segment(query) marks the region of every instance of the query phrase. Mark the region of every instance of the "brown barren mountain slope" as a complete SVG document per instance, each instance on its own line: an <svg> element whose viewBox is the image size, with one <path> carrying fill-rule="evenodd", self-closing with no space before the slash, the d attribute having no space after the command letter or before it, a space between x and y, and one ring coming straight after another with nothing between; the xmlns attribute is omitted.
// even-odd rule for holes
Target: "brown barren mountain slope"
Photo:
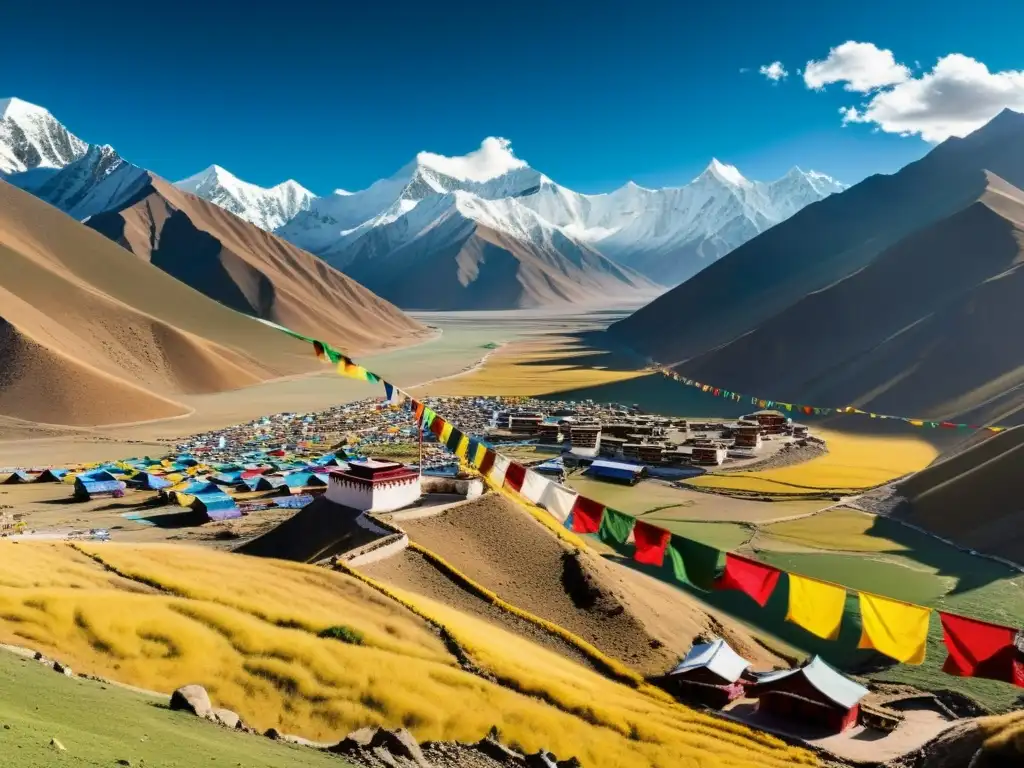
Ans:
<svg viewBox="0 0 1024 768"><path fill-rule="evenodd" d="M25 192L0 181L0 415L53 424L90 425L146 420L184 414L188 409L176 402L176 394L223 391L314 369L316 363L304 345L256 321L225 308Z"/></svg>
<svg viewBox="0 0 1024 768"><path fill-rule="evenodd" d="M1024 465L1024 428L1018 427L993 436L963 452L922 470L897 486L897 492L908 501L897 513L901 518L963 545L1008 558L1018 563L1024 563Z"/></svg>
<svg viewBox="0 0 1024 768"><path fill-rule="evenodd" d="M1015 423L1024 419L1024 337L1016 330L1024 324L1024 258L1024 192L989 174L983 194L967 207L903 239L855 274L803 299L733 342L680 365L686 375L744 392L830 405L853 405L870 411L914 416L939 421L965 421L975 423Z"/></svg>
<svg viewBox="0 0 1024 768"><path fill-rule="evenodd" d="M118 210L104 212L88 220L87 225L185 283L233 309L278 323L302 333L329 341L354 355L386 347L406 345L429 333L426 328L383 299L318 258L210 203L180 190L150 173L148 185Z"/></svg>
<svg viewBox="0 0 1024 768"><path fill-rule="evenodd" d="M569 548L513 502L495 494L488 494L478 500L454 507L436 516L394 522L408 534L411 541L440 556L470 578L516 606L559 625L645 675L665 674L687 652L696 638L724 637L760 670L783 662L763 647L740 624L715 619L692 598L666 584L599 557L591 551ZM471 595L457 595L460 586L447 580L414 552L358 569L371 577L446 602L458 601L461 609L493 619L491 607Z"/></svg>
<svg viewBox="0 0 1024 768"><path fill-rule="evenodd" d="M1024 115L1007 110L968 137L948 139L919 160L890 176L873 175L851 188L809 206L741 246L609 330L620 341L666 364L680 363L721 346L758 327L811 292L818 291L864 267L898 241L964 208L984 192L986 170L1019 187L1024 186ZM742 391L741 385L724 381L715 383Z"/></svg>
<svg viewBox="0 0 1024 768"><path fill-rule="evenodd" d="M452 213L428 232L392 251L387 242L377 242L373 234L345 267L346 272L374 291L404 307L426 310L492 310L552 307L569 304L607 307L619 303L637 303L651 298L663 290L629 268L618 265L587 246L576 243L556 233L551 243L536 244Z"/></svg>

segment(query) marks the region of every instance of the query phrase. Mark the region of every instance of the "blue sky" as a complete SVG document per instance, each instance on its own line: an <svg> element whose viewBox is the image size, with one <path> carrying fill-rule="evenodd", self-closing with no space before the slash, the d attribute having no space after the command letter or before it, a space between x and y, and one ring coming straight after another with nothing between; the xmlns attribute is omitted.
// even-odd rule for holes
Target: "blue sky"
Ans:
<svg viewBox="0 0 1024 768"><path fill-rule="evenodd" d="M950 53L973 57L994 73L1024 68L1019 32L1024 26L1024 3L999 0L984 3L908 2L689 3L676 0L615 2L570 0L542 3L428 2L346 3L269 2L83 3L7 3L0 55L0 96L15 96L45 106L86 141L112 144L129 160L175 180L216 162L246 180L268 186L291 177L320 194L339 187L355 190L397 170L420 150L464 155L489 135L508 137L517 155L561 183L584 192L605 191L630 179L648 186L686 183L714 157L738 166L749 178L772 179L796 164L854 182L874 172L891 172L928 151L920 136L902 137L872 123L843 126L839 108L862 106L874 94L846 91L842 80L815 92L797 71L850 39L891 51L916 79ZM781 61L789 76L774 83L757 71L772 61ZM889 129L903 117L889 117Z"/></svg>

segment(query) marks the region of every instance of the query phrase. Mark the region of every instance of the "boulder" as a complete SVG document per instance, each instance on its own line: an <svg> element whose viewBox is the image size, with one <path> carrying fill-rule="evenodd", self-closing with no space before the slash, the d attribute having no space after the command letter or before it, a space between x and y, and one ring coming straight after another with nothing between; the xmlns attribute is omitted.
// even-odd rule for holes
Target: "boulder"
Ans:
<svg viewBox="0 0 1024 768"><path fill-rule="evenodd" d="M419 766L429 768L429 764L426 760L415 737L407 729L403 728L392 731L378 729L371 739L369 746L374 750L384 750L393 755L411 760Z"/></svg>
<svg viewBox="0 0 1024 768"><path fill-rule="evenodd" d="M274 740L280 740L282 735L276 728L271 727L265 731L263 735L267 738Z"/></svg>
<svg viewBox="0 0 1024 768"><path fill-rule="evenodd" d="M51 738L50 746L54 748L58 751L66 751L66 749L62 743L56 738Z"/></svg>
<svg viewBox="0 0 1024 768"><path fill-rule="evenodd" d="M212 705L208 694L204 687L192 684L179 688L171 695L170 706L171 710L185 711L204 718L212 713Z"/></svg>
<svg viewBox="0 0 1024 768"><path fill-rule="evenodd" d="M217 723L231 729L236 729L243 726L240 716L236 713L230 710L222 708L213 708L207 718Z"/></svg>
<svg viewBox="0 0 1024 768"><path fill-rule="evenodd" d="M67 666L58 661L54 661L52 667L55 672L62 674L69 677L73 677L74 674L70 667Z"/></svg>

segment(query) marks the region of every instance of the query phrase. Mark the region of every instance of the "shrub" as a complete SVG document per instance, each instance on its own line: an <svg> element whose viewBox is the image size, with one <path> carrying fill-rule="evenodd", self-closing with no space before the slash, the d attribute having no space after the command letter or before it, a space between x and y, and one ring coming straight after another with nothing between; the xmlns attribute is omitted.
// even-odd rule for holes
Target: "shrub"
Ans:
<svg viewBox="0 0 1024 768"><path fill-rule="evenodd" d="M343 625L338 625L326 628L318 633L318 637L326 639L334 639L352 645L363 645L364 639L363 635L359 631Z"/></svg>

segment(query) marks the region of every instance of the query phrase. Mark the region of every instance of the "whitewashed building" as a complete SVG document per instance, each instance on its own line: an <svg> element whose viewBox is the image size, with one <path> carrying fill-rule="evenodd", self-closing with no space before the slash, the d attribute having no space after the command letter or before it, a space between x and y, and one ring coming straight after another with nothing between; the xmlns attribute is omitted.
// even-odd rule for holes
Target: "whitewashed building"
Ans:
<svg viewBox="0 0 1024 768"><path fill-rule="evenodd" d="M332 502L364 512L387 512L405 507L417 501L421 494L419 473L397 462L369 459L362 461L350 461L347 469L338 469L331 472L326 497Z"/></svg>

